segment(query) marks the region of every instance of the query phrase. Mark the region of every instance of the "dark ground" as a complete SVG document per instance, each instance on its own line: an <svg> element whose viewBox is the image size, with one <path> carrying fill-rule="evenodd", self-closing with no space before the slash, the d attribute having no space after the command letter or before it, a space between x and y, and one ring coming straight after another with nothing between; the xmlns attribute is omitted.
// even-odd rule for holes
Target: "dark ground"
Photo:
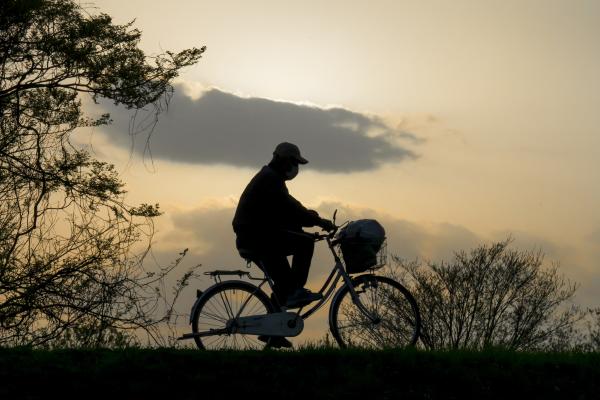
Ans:
<svg viewBox="0 0 600 400"><path fill-rule="evenodd" d="M86 399L95 398L122 398L135 399L150 398L179 399L254 398L309 399L320 398L343 399L422 399L511 398L548 399L600 399L600 354L542 353L519 353L498 351L472 352L381 351L375 352L326 349L321 350L244 352L203 352L195 350L153 349L101 350L60 350L0 349L0 399L43 399L56 397Z"/></svg>

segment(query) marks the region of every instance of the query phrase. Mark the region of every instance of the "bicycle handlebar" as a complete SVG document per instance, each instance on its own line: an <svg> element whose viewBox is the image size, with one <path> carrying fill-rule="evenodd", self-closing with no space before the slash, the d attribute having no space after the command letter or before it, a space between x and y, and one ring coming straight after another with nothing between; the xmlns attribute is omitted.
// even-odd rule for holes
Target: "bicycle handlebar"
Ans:
<svg viewBox="0 0 600 400"><path fill-rule="evenodd" d="M316 241L320 241L326 239L333 239L335 235L340 227L341 226L335 225L335 217L337 213L337 208L336 210L333 217L334 223L334 229L325 233L315 232L313 233L293 231L291 230L286 230L287 232L298 235L311 237L312 238Z"/></svg>
<svg viewBox="0 0 600 400"><path fill-rule="evenodd" d="M286 230L286 232L302 236L306 236L310 237L316 241L320 241L325 239L328 238L333 238L339 227L337 226L336 225L335 229L326 233L314 232L315 233L301 232L289 230Z"/></svg>

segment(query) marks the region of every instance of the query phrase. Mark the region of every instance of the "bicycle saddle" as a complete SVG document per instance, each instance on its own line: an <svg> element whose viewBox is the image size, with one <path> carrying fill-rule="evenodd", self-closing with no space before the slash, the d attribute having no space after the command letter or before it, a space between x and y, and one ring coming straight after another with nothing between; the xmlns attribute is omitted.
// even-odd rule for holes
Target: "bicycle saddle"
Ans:
<svg viewBox="0 0 600 400"><path fill-rule="evenodd" d="M238 251L241 257L249 261L252 261L256 259L257 258L257 254L253 251L251 249L243 248L239 248Z"/></svg>

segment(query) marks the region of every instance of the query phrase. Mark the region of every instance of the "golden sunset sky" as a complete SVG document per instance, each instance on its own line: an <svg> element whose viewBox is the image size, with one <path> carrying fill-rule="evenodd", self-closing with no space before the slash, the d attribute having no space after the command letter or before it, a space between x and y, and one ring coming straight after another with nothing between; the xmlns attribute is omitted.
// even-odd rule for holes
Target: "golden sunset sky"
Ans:
<svg viewBox="0 0 600 400"><path fill-rule="evenodd" d="M95 0L96 11L109 13L117 24L133 20L142 33L141 47L150 54L206 45L208 50L198 64L182 72L168 111L162 114L150 141L151 158L143 153L144 135L138 135L133 146L127 128L128 113L124 110L111 110L115 123L82 140L100 157L116 164L128 186L128 202L158 202L165 213L157 222L154 250L156 259L166 263L185 247L191 248L186 264L202 263L205 269L245 267L235 249L231 222L236 202L249 179L269 160L276 144L285 140L298 144L309 163L288 186L293 196L328 218L336 207L342 220L363 217L380 219L387 231L389 251L401 257L434 260L449 259L455 251L514 236L514 247L543 250L549 263L557 262L566 277L580 283L577 300L586 306L600 304L600 2L579 0L315 1L207 1ZM331 257L320 247L313 262L309 288L318 290L320 278L330 269ZM325 335L324 321L318 317L296 341ZM183 313L194 298L191 290L181 302ZM191 285L207 288L209 279Z"/></svg>

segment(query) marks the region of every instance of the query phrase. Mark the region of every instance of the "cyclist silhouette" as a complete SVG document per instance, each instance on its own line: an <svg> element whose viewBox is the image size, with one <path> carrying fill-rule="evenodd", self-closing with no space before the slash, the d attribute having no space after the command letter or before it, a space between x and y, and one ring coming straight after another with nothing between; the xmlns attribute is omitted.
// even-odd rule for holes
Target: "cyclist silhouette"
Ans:
<svg viewBox="0 0 600 400"><path fill-rule="evenodd" d="M309 163L300 154L299 148L292 143L284 142L275 147L272 160L255 175L245 189L240 198L232 224L237 237L236 246L240 253L252 253L256 259L262 261L258 265L264 268L274 283L274 292L278 303L289 308L298 308L323 297L304 288L307 280L314 249L314 239L301 233L303 227L319 226L327 231L335 228L332 222L319 216L317 212L306 208L288 192L285 182L297 176L299 164ZM291 268L287 258L289 254L293 256Z"/></svg>

